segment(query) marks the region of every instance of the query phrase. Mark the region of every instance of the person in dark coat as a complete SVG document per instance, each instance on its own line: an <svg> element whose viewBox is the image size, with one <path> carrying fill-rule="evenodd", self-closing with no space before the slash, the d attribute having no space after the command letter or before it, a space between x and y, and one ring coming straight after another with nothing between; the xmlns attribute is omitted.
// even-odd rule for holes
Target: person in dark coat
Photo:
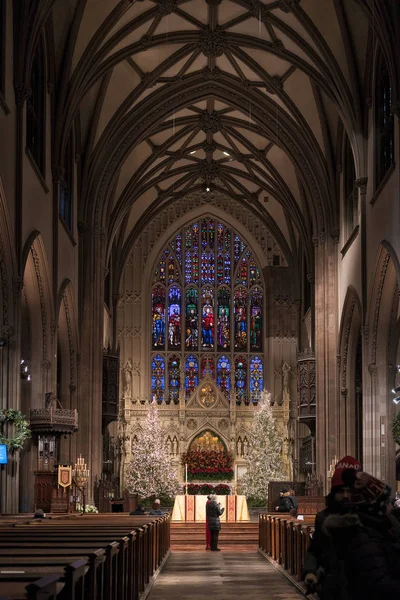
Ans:
<svg viewBox="0 0 400 600"><path fill-rule="evenodd" d="M291 508L293 508L293 505L290 499L290 494L288 489L287 488L283 488L280 492L280 497L277 506L275 506L275 511L278 512L282 512L286 513L290 511Z"/></svg>
<svg viewBox="0 0 400 600"><path fill-rule="evenodd" d="M303 567L303 578L309 591L314 591L318 588L318 593L321 600L347 600L348 596L346 590L345 579L342 569L342 565L338 562L334 547L329 535L323 528L324 521L331 515L344 514L350 512L350 489L343 480L342 476L345 469L361 470L361 466L358 460L350 456L346 456L336 464L331 483L331 490L326 499L326 508L318 513L315 520L315 527L311 542L307 551Z"/></svg>
<svg viewBox="0 0 400 600"><path fill-rule="evenodd" d="M337 560L342 564L345 577L348 596L351 600L365 600L365 598L383 598L387 600L398 600L400 596L400 524L391 514L390 489L385 483L366 473L345 472L342 479L350 486L351 494L350 501L353 513L345 515L331 515L325 520L323 527L333 544Z"/></svg>
<svg viewBox="0 0 400 600"><path fill-rule="evenodd" d="M208 522L207 511L207 507L210 501L211 497L210 495L207 496L206 509L206 550L210 550L211 548L211 535Z"/></svg>
<svg viewBox="0 0 400 600"><path fill-rule="evenodd" d="M219 533L221 528L220 519L219 517L224 513L224 508L221 508L221 504L217 503L215 494L210 494L210 500L206 506L206 515L211 536L211 551L221 551L218 547L218 543Z"/></svg>
<svg viewBox="0 0 400 600"><path fill-rule="evenodd" d="M138 506L134 510L130 512L130 516L144 515L146 514L144 509L142 505L138 504Z"/></svg>

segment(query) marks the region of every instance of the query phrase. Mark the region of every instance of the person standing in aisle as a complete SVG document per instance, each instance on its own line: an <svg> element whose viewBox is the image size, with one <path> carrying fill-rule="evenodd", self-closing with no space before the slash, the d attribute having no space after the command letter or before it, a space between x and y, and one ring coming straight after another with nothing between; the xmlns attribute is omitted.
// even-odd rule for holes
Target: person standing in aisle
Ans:
<svg viewBox="0 0 400 600"><path fill-rule="evenodd" d="M211 536L211 551L221 551L218 547L218 542L219 534L221 527L220 521L220 517L224 512L224 508L221 508L221 504L216 502L217 499L215 494L211 494L209 503L207 503L206 516L208 520L208 524Z"/></svg>

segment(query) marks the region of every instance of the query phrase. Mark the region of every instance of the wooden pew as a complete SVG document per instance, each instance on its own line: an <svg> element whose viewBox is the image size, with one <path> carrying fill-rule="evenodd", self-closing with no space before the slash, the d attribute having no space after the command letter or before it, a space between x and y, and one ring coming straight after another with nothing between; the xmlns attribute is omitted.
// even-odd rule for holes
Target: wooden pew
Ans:
<svg viewBox="0 0 400 600"><path fill-rule="evenodd" d="M76 518L57 520L35 520L28 524L20 520L0 526L0 564L35 564L37 569L52 562L62 563L63 559L71 560L75 554L92 555L101 551L105 553L104 590L101 590L100 580L89 560L88 583L85 598L126 600L136 599L162 561L169 549L169 515L162 517L130 517L125 514L123 519L107 515L87 515ZM50 559L46 563L46 555ZM21 542L24 546L21 551Z"/></svg>

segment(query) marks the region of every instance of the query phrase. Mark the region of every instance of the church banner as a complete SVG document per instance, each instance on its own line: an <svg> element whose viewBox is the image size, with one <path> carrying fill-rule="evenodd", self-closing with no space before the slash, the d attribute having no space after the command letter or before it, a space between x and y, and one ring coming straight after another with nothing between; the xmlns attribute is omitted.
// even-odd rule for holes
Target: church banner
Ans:
<svg viewBox="0 0 400 600"><path fill-rule="evenodd" d="M58 485L63 487L64 488L71 486L72 482L72 467L70 466L60 466L59 464L58 469Z"/></svg>

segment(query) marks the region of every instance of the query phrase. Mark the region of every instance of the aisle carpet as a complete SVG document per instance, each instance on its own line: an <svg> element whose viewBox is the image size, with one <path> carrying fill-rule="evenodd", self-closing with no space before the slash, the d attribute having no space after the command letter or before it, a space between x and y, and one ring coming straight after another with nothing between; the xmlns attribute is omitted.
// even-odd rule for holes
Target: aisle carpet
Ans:
<svg viewBox="0 0 400 600"><path fill-rule="evenodd" d="M304 597L266 559L256 552L246 553L223 552L204 552L200 553L172 552L166 564L157 579L149 595L147 600L204 600L208 598L212 600L232 600L236 598L243 600L298 600Z"/></svg>

